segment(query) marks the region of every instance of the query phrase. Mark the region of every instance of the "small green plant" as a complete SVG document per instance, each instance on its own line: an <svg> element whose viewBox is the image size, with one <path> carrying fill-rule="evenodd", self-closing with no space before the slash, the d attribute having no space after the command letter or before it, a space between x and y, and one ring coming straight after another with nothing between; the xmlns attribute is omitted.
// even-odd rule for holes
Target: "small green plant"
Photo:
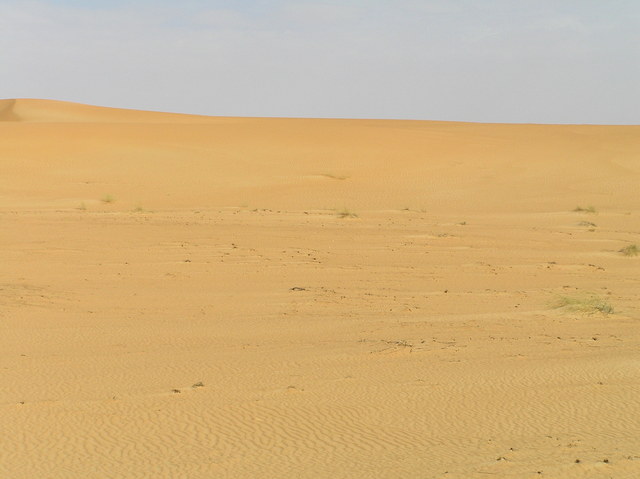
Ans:
<svg viewBox="0 0 640 479"><path fill-rule="evenodd" d="M77 209L78 209L82 211L86 211L87 210L87 206L86 206L85 202L81 202Z"/></svg>
<svg viewBox="0 0 640 479"><path fill-rule="evenodd" d="M613 306L605 300L594 294L586 294L588 295L566 296L560 296L555 305L556 308L561 308L567 311L584 313L589 314L597 313L608 314L613 314L614 310Z"/></svg>
<svg viewBox="0 0 640 479"><path fill-rule="evenodd" d="M343 209L337 212L337 216L340 218L356 218L359 216L358 215L345 207Z"/></svg>
<svg viewBox="0 0 640 479"><path fill-rule="evenodd" d="M105 195L101 198L101 200L102 202L108 204L112 203L116 201L115 197L109 194Z"/></svg>
<svg viewBox="0 0 640 479"><path fill-rule="evenodd" d="M623 254L625 256L637 256L640 252L640 248L635 244L631 244L619 250L619 252Z"/></svg>
<svg viewBox="0 0 640 479"><path fill-rule="evenodd" d="M590 206L586 207L578 206L572 211L577 212L579 212L595 214L597 211L595 207L594 206Z"/></svg>

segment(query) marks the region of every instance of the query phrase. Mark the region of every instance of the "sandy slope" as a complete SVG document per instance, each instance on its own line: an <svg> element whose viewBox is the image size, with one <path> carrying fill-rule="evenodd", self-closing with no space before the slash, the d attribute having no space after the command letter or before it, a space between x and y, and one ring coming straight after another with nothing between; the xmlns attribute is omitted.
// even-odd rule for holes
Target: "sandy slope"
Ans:
<svg viewBox="0 0 640 479"><path fill-rule="evenodd" d="M367 477L474 478L478 477L631 478L640 477L640 257L624 257L618 249L640 241L640 126L491 125L436 122L215 118L118 110L39 100L5 100L0 102L0 369L4 387L0 389L0 478L56 478ZM558 296L577 297L591 291L615 307L615 314L588 314L552 307ZM594 204L597 213L571 211ZM359 216L342 218L335 212L345 209Z"/></svg>

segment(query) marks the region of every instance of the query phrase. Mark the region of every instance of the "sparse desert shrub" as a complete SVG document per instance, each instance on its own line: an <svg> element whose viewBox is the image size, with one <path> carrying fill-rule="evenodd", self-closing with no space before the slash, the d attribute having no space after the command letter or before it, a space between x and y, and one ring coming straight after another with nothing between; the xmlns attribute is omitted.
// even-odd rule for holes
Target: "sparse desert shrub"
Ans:
<svg viewBox="0 0 640 479"><path fill-rule="evenodd" d="M575 212L592 213L592 214L597 212L596 208L594 206L590 206L586 207L578 206L573 210Z"/></svg>
<svg viewBox="0 0 640 479"><path fill-rule="evenodd" d="M351 211L345 207L341 210L337 212L337 216L340 218L357 218L358 216L357 214Z"/></svg>
<svg viewBox="0 0 640 479"><path fill-rule="evenodd" d="M87 206L86 206L85 202L81 202L79 206L78 205L78 209L82 211L86 211L87 210Z"/></svg>
<svg viewBox="0 0 640 479"><path fill-rule="evenodd" d="M555 305L556 308L561 308L569 311L590 314L596 313L598 312L604 314L614 314L614 307L607 301L594 294L586 294L588 295L566 296L559 297Z"/></svg>
<svg viewBox="0 0 640 479"><path fill-rule="evenodd" d="M115 202L115 197L109 194L105 195L101 198L101 202L109 204Z"/></svg>
<svg viewBox="0 0 640 479"><path fill-rule="evenodd" d="M619 250L619 252L626 256L637 256L640 252L640 248L635 244L631 244Z"/></svg>
<svg viewBox="0 0 640 479"><path fill-rule="evenodd" d="M339 180L344 180L350 177L343 175L338 175L330 173L325 173L321 176L323 176L330 179Z"/></svg>
<svg viewBox="0 0 640 479"><path fill-rule="evenodd" d="M593 227L597 227L597 225L595 223L587 221L581 221L581 222L577 224L580 226Z"/></svg>

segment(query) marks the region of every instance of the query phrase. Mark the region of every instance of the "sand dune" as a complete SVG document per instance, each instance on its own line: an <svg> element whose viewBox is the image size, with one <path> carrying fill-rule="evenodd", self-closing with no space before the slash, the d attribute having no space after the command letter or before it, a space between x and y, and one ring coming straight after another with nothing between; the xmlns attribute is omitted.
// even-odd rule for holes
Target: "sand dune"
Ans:
<svg viewBox="0 0 640 479"><path fill-rule="evenodd" d="M2 123L6 133L2 148L12 175L30 175L34 168L40 173L26 185L14 188L12 196L22 204L37 207L73 207L79 201L93 202L102 194L112 194L128 204L139 202L153 208L186 208L242 205L295 210L305 209L350 208L370 210L411 208L439 212L473 212L548 211L572 201L596 203L602 207L629 208L638 182L638 171L633 159L640 153L637 127L493 125L407 121L378 121L212 118L107 109L79 105L19 100L2 114L4 118L17 117L30 120ZM626 204L611 196L612 189L626 193ZM10 176L5 176L3 187L11 189Z"/></svg>
<svg viewBox="0 0 640 479"><path fill-rule="evenodd" d="M192 123L199 121L211 122L213 118L204 116L174 114L100 107L75 103L51 100L27 99L9 99L0 101L0 121L38 122L57 123L177 123L185 122Z"/></svg>
<svg viewBox="0 0 640 479"><path fill-rule="evenodd" d="M0 477L17 478L406 477L443 478L509 477L586 478L634 478L640 476L639 258L619 251L640 242L640 126L510 125L418 121L221 118L123 110L41 100L1 100L0 105L0 295L2 387L0 394Z"/></svg>

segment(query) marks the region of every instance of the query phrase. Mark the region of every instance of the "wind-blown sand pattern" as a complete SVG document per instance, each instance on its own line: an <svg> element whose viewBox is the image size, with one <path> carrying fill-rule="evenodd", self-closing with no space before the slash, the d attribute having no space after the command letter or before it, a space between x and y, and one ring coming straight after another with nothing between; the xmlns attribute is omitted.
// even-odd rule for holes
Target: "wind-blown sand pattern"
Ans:
<svg viewBox="0 0 640 479"><path fill-rule="evenodd" d="M640 242L640 126L571 126L509 125L406 121L216 118L110 109L42 100L0 101L0 355L2 382L0 393L0 478L401 478L640 478L640 257L622 255L620 249ZM591 295L615 312L554 307L560 297L584 298Z"/></svg>

